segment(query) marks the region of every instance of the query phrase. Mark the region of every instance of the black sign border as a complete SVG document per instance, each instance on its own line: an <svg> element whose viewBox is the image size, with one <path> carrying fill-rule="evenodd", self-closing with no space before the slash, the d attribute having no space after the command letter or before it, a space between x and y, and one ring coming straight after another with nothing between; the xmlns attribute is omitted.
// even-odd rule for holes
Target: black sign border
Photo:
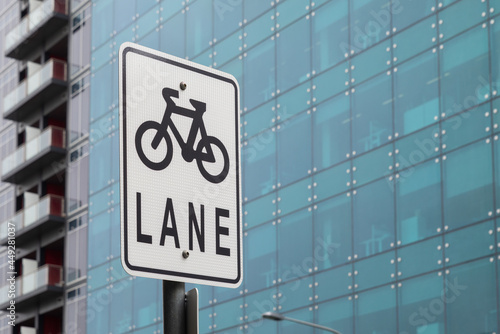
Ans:
<svg viewBox="0 0 500 334"><path fill-rule="evenodd" d="M238 86L233 80L205 70L182 63L142 50L127 46L122 50L122 78L123 114L122 125L123 141L122 145L123 159L123 191L124 196L123 201L123 215L122 219L124 226L124 242L123 244L125 257L124 262L130 270L180 277L190 278L205 281L210 285L208 282L219 282L232 284L236 284L240 282L242 273L241 258L241 230L240 185L239 126L238 120L239 112L239 101ZM235 112L236 114L235 123L236 143L235 141L236 157L237 211L237 238L238 274L235 279L230 279L218 277L193 274L136 266L132 265L129 261L128 254L128 241L127 228L128 224L127 187L127 154L126 115L127 111L126 96L126 56L128 52L132 52L147 57L175 66L220 80L231 84L235 90Z"/></svg>

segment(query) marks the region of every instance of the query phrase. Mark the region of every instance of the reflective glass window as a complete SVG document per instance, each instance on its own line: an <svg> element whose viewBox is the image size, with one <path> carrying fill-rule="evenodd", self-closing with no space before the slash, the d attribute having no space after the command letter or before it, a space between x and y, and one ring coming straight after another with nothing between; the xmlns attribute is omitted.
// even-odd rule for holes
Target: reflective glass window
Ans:
<svg viewBox="0 0 500 334"><path fill-rule="evenodd" d="M375 46L358 55L351 60L351 63L354 68L351 72L352 80L351 78L351 83L361 83L379 73L390 69L391 53L387 51L390 50L390 41L387 41Z"/></svg>
<svg viewBox="0 0 500 334"><path fill-rule="evenodd" d="M243 1L230 1L214 0L213 3L214 18L213 21L214 37L216 40L220 40L224 38L229 34L234 31L238 29L241 25L243 21Z"/></svg>
<svg viewBox="0 0 500 334"><path fill-rule="evenodd" d="M178 57L184 58L186 55L186 42L185 38L179 38L179 36L185 36L185 29L186 15L179 13L169 20L163 24L163 28L160 27L160 48L162 51Z"/></svg>
<svg viewBox="0 0 500 334"><path fill-rule="evenodd" d="M110 311L108 315L110 323L110 332L114 332L119 333L128 331L132 324L132 307L133 303L132 292L132 286L127 279L128 284L120 285L120 283L115 283L112 289L109 290L112 297L110 300Z"/></svg>
<svg viewBox="0 0 500 334"><path fill-rule="evenodd" d="M393 165L393 158L391 153L393 148L392 145L388 145L372 151L359 157L354 159L352 163L353 164L352 173L353 180L352 182L353 186L360 186L379 178L388 175L390 171L389 166Z"/></svg>
<svg viewBox="0 0 500 334"><path fill-rule="evenodd" d="M319 302L338 297L351 293L353 288L353 268L351 264L347 265L319 273L315 275L315 294L318 296L317 301Z"/></svg>
<svg viewBox="0 0 500 334"><path fill-rule="evenodd" d="M276 20L278 28L283 28L291 23L300 17L305 15L309 11L310 0L295 0L297 1L292 1L280 3L276 6Z"/></svg>
<svg viewBox="0 0 500 334"><path fill-rule="evenodd" d="M125 7L120 1L113 1L113 10L112 15L114 15L113 25L114 33L120 32L123 28L131 25L139 15L136 15L135 7L136 0L130 0ZM103 17L104 20L109 20L111 17Z"/></svg>
<svg viewBox="0 0 500 334"><path fill-rule="evenodd" d="M139 277L132 281L133 291L133 324L137 327L143 327L154 323L155 318L160 317L160 306L157 297L162 294L160 280L153 281L149 279Z"/></svg>
<svg viewBox="0 0 500 334"><path fill-rule="evenodd" d="M110 253L110 226L111 216L110 212L104 212L94 217L89 219L88 236L88 261L89 267L95 266L105 262L107 257Z"/></svg>
<svg viewBox="0 0 500 334"><path fill-rule="evenodd" d="M186 11L187 20L186 25L186 34L187 54L190 58L195 56L205 49L209 47L210 43L213 42L213 35L212 33L213 29L208 29L205 27L212 27L212 15L213 17L212 9L213 9L211 1L197 1L189 5L189 11Z"/></svg>
<svg viewBox="0 0 500 334"><path fill-rule="evenodd" d="M440 50L441 86L442 109L447 114L460 111L473 106L480 102L485 100L484 94L478 94L477 88L485 82L489 82L488 39L488 31L480 26L462 34L459 38L455 38L443 44L445 49Z"/></svg>
<svg viewBox="0 0 500 334"><path fill-rule="evenodd" d="M238 325L242 323L243 317L243 299L239 298L228 302L215 304L213 308L214 312L214 328L222 329Z"/></svg>
<svg viewBox="0 0 500 334"><path fill-rule="evenodd" d="M261 16L254 21L250 23L244 27L243 39L245 48L251 48L273 34L274 28L274 10Z"/></svg>
<svg viewBox="0 0 500 334"><path fill-rule="evenodd" d="M310 83L308 82L292 89L284 94L279 95L277 102L277 112L276 121L281 122L285 121L289 118L298 113L308 108L311 104Z"/></svg>
<svg viewBox="0 0 500 334"><path fill-rule="evenodd" d="M386 37L386 31L391 30L391 15L390 8L386 0L350 0L351 10L351 24L350 28L351 38L351 48L354 50L363 50L379 42Z"/></svg>
<svg viewBox="0 0 500 334"><path fill-rule="evenodd" d="M245 233L244 242L244 262L245 288L250 292L267 287L271 287L276 281L277 261L276 252L276 229L275 225L270 223L257 227Z"/></svg>
<svg viewBox="0 0 500 334"><path fill-rule="evenodd" d="M317 106L313 114L313 165L320 170L335 164L346 159L346 154L349 154L351 150L350 136L351 128L350 105L350 99L344 95L339 96L329 100Z"/></svg>
<svg viewBox="0 0 500 334"><path fill-rule="evenodd" d="M396 269L395 252L391 251L377 256L368 258L354 263L354 287L357 291L371 288L376 286L385 284L390 282L394 282L397 276Z"/></svg>
<svg viewBox="0 0 500 334"><path fill-rule="evenodd" d="M410 168L400 173L396 182L397 233L398 240L404 245L410 243L435 235L437 229L441 227L441 166L433 161L430 161Z"/></svg>
<svg viewBox="0 0 500 334"><path fill-rule="evenodd" d="M462 265L451 269L446 281L447 291L446 297L449 302L446 305L446 314L447 328L449 332L482 333L494 332L498 331L497 323L497 306L496 299L492 297L492 291L495 291L497 276L495 270L495 263L487 259L483 259L477 261Z"/></svg>
<svg viewBox="0 0 500 334"><path fill-rule="evenodd" d="M308 113L303 113L285 123L277 130L278 180L282 187L299 179L308 175L311 171L311 162L312 158L311 151L311 117Z"/></svg>
<svg viewBox="0 0 500 334"><path fill-rule="evenodd" d="M437 41L437 30L436 17L433 16L420 22L397 34L393 38L393 56L393 60L396 65L436 45ZM425 1L413 2L416 3L420 3ZM434 52L429 50L426 52Z"/></svg>
<svg viewBox="0 0 500 334"><path fill-rule="evenodd" d="M480 220L487 218L489 214L493 209L492 168L492 157L491 144L481 141L447 155L446 159L443 163L444 186L444 221L446 225L453 229Z"/></svg>
<svg viewBox="0 0 500 334"><path fill-rule="evenodd" d="M317 323L324 326L335 329L341 333L353 333L353 301L345 297L317 305L316 315Z"/></svg>
<svg viewBox="0 0 500 334"><path fill-rule="evenodd" d="M95 2L95 3L92 9L92 21L93 25L92 34L92 44L93 48L96 48L102 44L108 39L112 36L113 30L113 15L114 11L113 4L113 0L103 0ZM129 20L133 14L130 14ZM131 7L129 6L122 6L125 7Z"/></svg>
<svg viewBox="0 0 500 334"><path fill-rule="evenodd" d="M159 15L158 6L156 6L143 15L142 13L138 19L137 19L135 27L136 37L140 39L153 30L157 27L157 23L159 19ZM142 2L142 0L138 2Z"/></svg>
<svg viewBox="0 0 500 334"><path fill-rule="evenodd" d="M182 0L161 0L160 9L160 19L161 21L165 21L167 20L175 14L180 13L183 8L184 8L185 2ZM185 36L184 32L181 35L180 30L173 30L178 32L179 36ZM185 15L177 15L180 16L185 17ZM182 28L184 27L183 25Z"/></svg>
<svg viewBox="0 0 500 334"><path fill-rule="evenodd" d="M359 294L357 299L355 301L355 323L356 333L371 333L375 332L386 333L397 333L396 298L396 290L387 285L387 286L382 287Z"/></svg>
<svg viewBox="0 0 500 334"><path fill-rule="evenodd" d="M314 253L315 265L320 270L326 269L347 262L349 257L352 256L352 246L351 242L352 238L351 207L351 198L343 195L338 196L317 204L317 208L314 212Z"/></svg>
<svg viewBox="0 0 500 334"><path fill-rule="evenodd" d="M111 65L106 65L99 70L91 75L90 84L90 93L92 98L90 100L90 118L91 122L101 117L104 113L109 112L109 108L112 104L112 94L110 94L109 88L113 79L113 69Z"/></svg>
<svg viewBox="0 0 500 334"><path fill-rule="evenodd" d="M466 30L484 19L483 13L487 11L487 6L486 2L478 1L460 1L438 13L438 18L444 22L439 26L440 38L448 39Z"/></svg>
<svg viewBox="0 0 500 334"><path fill-rule="evenodd" d="M242 42L240 37L242 33L241 31L237 31L222 41L218 42L214 47L213 58L214 63L213 64L214 66L218 66L225 63L229 60L233 58L238 54L239 54L242 49Z"/></svg>
<svg viewBox="0 0 500 334"><path fill-rule="evenodd" d="M346 85L349 85L349 65L346 61L337 66L322 73L318 75L313 78L313 102L320 103L329 98L343 91L347 88Z"/></svg>
<svg viewBox="0 0 500 334"><path fill-rule="evenodd" d="M253 19L271 8L271 3L267 0L256 0L252 1L243 1L244 9L244 17L247 21L251 21Z"/></svg>
<svg viewBox="0 0 500 334"><path fill-rule="evenodd" d="M280 310L284 312L306 306L306 305L310 304L313 297L313 281L312 277L306 277L299 280L296 280L279 286L279 291L278 295L279 305L281 306Z"/></svg>
<svg viewBox="0 0 500 334"><path fill-rule="evenodd" d="M445 250L446 262L451 265L467 261L481 257L494 254L495 244L495 236L493 232L495 227L495 225L493 221L486 222L453 232L445 234Z"/></svg>
<svg viewBox="0 0 500 334"><path fill-rule="evenodd" d="M265 196L251 202L246 203L243 208L244 217L243 215L244 227L249 228L259 225L264 222L271 220L276 216L276 197L275 193Z"/></svg>
<svg viewBox="0 0 500 334"><path fill-rule="evenodd" d="M351 182L351 174L350 163L345 163L328 169L322 172L315 174L313 186L314 190L314 198L317 200L322 200L334 195L341 193L348 190L347 183Z"/></svg>
<svg viewBox="0 0 500 334"><path fill-rule="evenodd" d="M405 137L395 142L395 156L396 162L395 166L397 171L401 170L435 157L439 154L440 138L440 133L438 125L424 129L420 131Z"/></svg>
<svg viewBox="0 0 500 334"><path fill-rule="evenodd" d="M395 28L399 31L412 24L433 13L432 8L436 6L435 0L422 0L418 1L408 0L399 0L393 3L392 12L393 24Z"/></svg>
<svg viewBox="0 0 500 334"><path fill-rule="evenodd" d="M312 188L311 186L312 182L311 178L307 178L284 188L281 188L278 192L278 196L277 200L278 204L278 214L285 215L291 212L304 207L310 204L312 200Z"/></svg>
<svg viewBox="0 0 500 334"><path fill-rule="evenodd" d="M103 300L105 298L110 298L110 294L109 289L103 288L93 292L93 293L88 296L87 301L87 332L98 333L101 331L109 332L110 307L109 303L99 303L98 301L99 299Z"/></svg>
<svg viewBox="0 0 500 334"><path fill-rule="evenodd" d="M244 97L244 106L249 109L254 107L263 102L270 100L274 95L276 85L275 80L275 42L271 40L267 40L253 49L248 51L248 55L244 59L244 69L245 75L242 90Z"/></svg>
<svg viewBox="0 0 500 334"><path fill-rule="evenodd" d="M436 237L398 249L398 273L401 272L400 278L405 278L417 275L438 269L443 267L443 245L441 237Z"/></svg>
<svg viewBox="0 0 500 334"><path fill-rule="evenodd" d="M306 209L285 217L278 221L278 276L284 282L288 281L295 278L305 276L309 274L309 270L313 268L312 245L312 214Z"/></svg>
<svg viewBox="0 0 500 334"><path fill-rule="evenodd" d="M382 145L388 141L393 132L392 127L392 84L391 77L384 74L376 77L357 87L355 92L352 96L353 137L352 140L353 150L358 153L362 153Z"/></svg>
<svg viewBox="0 0 500 334"><path fill-rule="evenodd" d="M384 179L357 189L357 193L353 196L354 214L354 253L360 257L372 255L389 249L394 242L394 194L393 190Z"/></svg>
<svg viewBox="0 0 500 334"><path fill-rule="evenodd" d="M280 329L279 333L296 334L314 334L314 328L309 326L301 326L289 321L280 321L279 324L279 329ZM314 322L314 317L313 319L314 314L311 308L305 308L297 310L284 314L284 315L291 318L298 319L308 322Z"/></svg>
<svg viewBox="0 0 500 334"><path fill-rule="evenodd" d="M267 128L272 126L276 121L276 112L275 101L272 101L262 105L255 109L243 115L242 118L244 129L243 137L251 137Z"/></svg>
<svg viewBox="0 0 500 334"><path fill-rule="evenodd" d="M276 323L273 321L262 321L262 313L267 312L272 312L277 310L278 306L278 292L276 287L269 289L265 290L252 294L247 294L245 297L245 302L246 306L245 310L247 321L251 322L258 321L251 327L257 331L255 332L261 332L261 327L267 323ZM270 333L277 333L275 331Z"/></svg>
<svg viewBox="0 0 500 334"><path fill-rule="evenodd" d="M348 30L344 28L348 25L348 0L331 1L323 6L312 18L312 36L313 70L320 72L341 61L345 58L344 54L350 51L348 45Z"/></svg>
<svg viewBox="0 0 500 334"><path fill-rule="evenodd" d="M310 75L310 21L304 18L302 18L295 23L281 31L276 39L277 47L277 88L283 92L301 82L307 80Z"/></svg>
<svg viewBox="0 0 500 334"><path fill-rule="evenodd" d="M398 71L394 75L394 93L396 97L394 101L395 117L395 131L401 135L405 135L420 129L435 122L439 114L439 95L438 59L436 55L432 53L426 53L398 67Z"/></svg>
<svg viewBox="0 0 500 334"><path fill-rule="evenodd" d="M490 45L491 59L500 59L500 24L497 23L499 18L497 15L496 19L496 24L490 24ZM500 93L500 62L496 61L491 61L491 71L493 87L492 88L492 93L496 92L497 97ZM497 4L493 4L490 0L490 7L495 9L497 14L500 8L500 4L497 0Z"/></svg>

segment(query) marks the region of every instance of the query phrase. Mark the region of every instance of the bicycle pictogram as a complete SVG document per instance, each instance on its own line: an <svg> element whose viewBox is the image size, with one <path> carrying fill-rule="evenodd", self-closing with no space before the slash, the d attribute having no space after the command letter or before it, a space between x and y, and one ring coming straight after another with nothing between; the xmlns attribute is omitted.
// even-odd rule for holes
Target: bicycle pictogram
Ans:
<svg viewBox="0 0 500 334"><path fill-rule="evenodd" d="M147 121L141 124L136 132L135 141L136 150L142 162L148 167L153 170L159 171L168 167L172 160L173 156L173 146L171 137L168 130L172 133L180 146L183 159L187 162L197 161L198 168L203 177L208 181L214 183L220 183L225 179L229 171L229 158L227 150L221 141L217 138L213 136L208 136L202 116L206 111L206 103L192 99L189 100L194 110L187 109L176 105L172 98L179 98L179 91L169 88L165 88L161 91L167 105L161 123L153 121ZM157 131L150 143L151 147L155 150L159 147L162 140L165 140L167 149L164 157L159 161L153 161L146 156L143 147L143 136L148 130L152 130ZM185 142L171 117L173 113L193 119L189 133ZM201 137L195 149L195 142L199 132ZM216 164L217 157L223 159L223 164L220 163ZM218 150L217 155L213 151Z"/></svg>

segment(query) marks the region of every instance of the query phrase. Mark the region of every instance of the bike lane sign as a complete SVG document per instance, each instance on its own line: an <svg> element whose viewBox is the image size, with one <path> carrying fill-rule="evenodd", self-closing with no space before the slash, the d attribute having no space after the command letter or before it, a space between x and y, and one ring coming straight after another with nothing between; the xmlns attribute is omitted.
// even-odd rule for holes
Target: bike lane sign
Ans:
<svg viewBox="0 0 500 334"><path fill-rule="evenodd" d="M237 81L232 75L148 48L128 42L121 45L119 58L120 136L121 260L126 272L135 276L236 288L242 283L242 255L239 108L239 89Z"/></svg>

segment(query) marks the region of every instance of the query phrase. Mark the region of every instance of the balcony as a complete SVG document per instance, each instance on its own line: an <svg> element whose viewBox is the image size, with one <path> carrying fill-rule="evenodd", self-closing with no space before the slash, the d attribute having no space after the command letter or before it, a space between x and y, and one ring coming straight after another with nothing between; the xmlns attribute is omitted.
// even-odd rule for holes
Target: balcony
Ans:
<svg viewBox="0 0 500 334"><path fill-rule="evenodd" d="M22 60L32 51L44 43L47 37L51 36L57 31L68 24L68 20L66 0L45 0L20 21L18 25L6 35L5 44L5 56Z"/></svg>
<svg viewBox="0 0 500 334"><path fill-rule="evenodd" d="M47 264L38 268L36 271L21 275L15 280L15 293L16 309L23 307L24 304L33 304L46 299L56 297L62 295L63 289L63 271L61 266L49 264ZM9 285L5 285L0 288L0 306L3 310L7 307L10 301L8 297L9 291Z"/></svg>
<svg viewBox="0 0 500 334"><path fill-rule="evenodd" d="M43 104L49 101L58 95L64 92L67 88L66 76L67 66L66 62L54 59L50 59L46 64L40 65L33 63L29 63L33 67L39 67L32 73L28 73L28 78L24 80L11 92L4 97L4 110L3 117L15 121L21 121L26 118L29 114L38 108Z"/></svg>
<svg viewBox="0 0 500 334"><path fill-rule="evenodd" d="M27 177L37 174L45 167L64 157L66 152L65 147L65 130L57 127L48 127L39 135L18 148L17 150L5 158L2 162L2 174L1 178L2 182L19 183L25 181Z"/></svg>
<svg viewBox="0 0 500 334"><path fill-rule="evenodd" d="M46 195L38 202L20 211L12 218L0 224L0 245L6 245L8 240L9 233L9 228L15 227L15 234L16 242L21 244L25 241L30 239L44 231L63 226L65 221L64 206L64 198L60 196L50 195Z"/></svg>

